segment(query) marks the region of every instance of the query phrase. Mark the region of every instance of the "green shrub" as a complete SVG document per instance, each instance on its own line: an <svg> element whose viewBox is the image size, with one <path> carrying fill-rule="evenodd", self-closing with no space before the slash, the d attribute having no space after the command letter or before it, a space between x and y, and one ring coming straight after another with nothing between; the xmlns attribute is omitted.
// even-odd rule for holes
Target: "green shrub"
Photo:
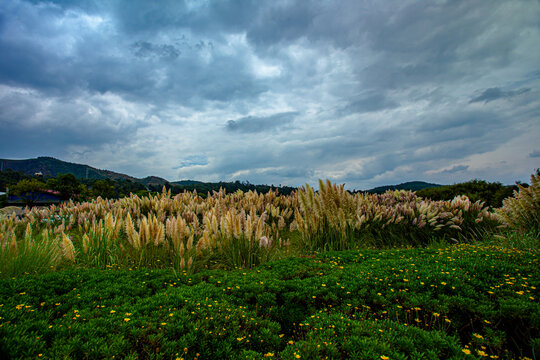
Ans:
<svg viewBox="0 0 540 360"><path fill-rule="evenodd" d="M457 196L466 195L472 202L480 201L493 208L501 207L504 199L511 196L514 190L517 189L517 186L506 186L498 182L490 183L483 180L475 180L456 184L424 189L416 191L417 195L423 198L428 198L432 200L451 200Z"/></svg>

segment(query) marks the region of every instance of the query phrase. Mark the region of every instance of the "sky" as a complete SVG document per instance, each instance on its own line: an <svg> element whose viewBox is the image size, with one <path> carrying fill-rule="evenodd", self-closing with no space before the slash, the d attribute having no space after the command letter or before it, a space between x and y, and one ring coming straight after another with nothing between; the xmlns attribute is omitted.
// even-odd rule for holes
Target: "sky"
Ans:
<svg viewBox="0 0 540 360"><path fill-rule="evenodd" d="M540 161L540 0L415 1L399 0L281 1L204 0L48 1L1 0L0 11L0 158L21 159L48 156L140 177L155 175L172 181L186 179L205 181L248 181L252 183L297 186L326 178L356 190L416 180L447 184L477 179L513 184L517 180L527 183Z"/></svg>

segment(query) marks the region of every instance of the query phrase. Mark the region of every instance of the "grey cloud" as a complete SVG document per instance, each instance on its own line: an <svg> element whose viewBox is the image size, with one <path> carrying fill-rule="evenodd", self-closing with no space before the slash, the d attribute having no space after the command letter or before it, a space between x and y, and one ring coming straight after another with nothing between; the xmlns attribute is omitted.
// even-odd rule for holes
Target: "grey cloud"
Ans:
<svg viewBox="0 0 540 360"><path fill-rule="evenodd" d="M97 104L94 100L90 100L86 103L79 104L77 100L69 98L48 98L38 94L29 95L20 93L11 93L0 97L0 124L2 124L2 133L6 135L0 142L0 153L10 153L22 146L26 152L36 154L64 154L68 147L98 148L113 143L129 142L129 136L135 133L137 126L137 121L123 124L116 123L118 115L104 107L97 117L90 115L88 107ZM12 104L22 104L18 107L11 106ZM109 117L116 120L110 122ZM48 103L45 107L42 103Z"/></svg>
<svg viewBox="0 0 540 360"><path fill-rule="evenodd" d="M268 116L261 117L251 116L244 117L236 120L229 120L226 124L226 129L231 132L250 133L257 133L278 128L291 123L298 114L298 112L284 112L282 113L275 114Z"/></svg>
<svg viewBox="0 0 540 360"><path fill-rule="evenodd" d="M145 58L151 57L155 56L163 58L174 59L178 57L182 52L174 46L169 44L160 44L162 45L155 44L145 41L137 41L131 45L134 55L138 57Z"/></svg>
<svg viewBox="0 0 540 360"><path fill-rule="evenodd" d="M540 157L540 150L535 150L528 155L532 158L536 158Z"/></svg>
<svg viewBox="0 0 540 360"><path fill-rule="evenodd" d="M391 109L396 108L399 104L390 99L386 96L382 94L378 93L373 93L366 96L361 96L358 100L352 101L339 112L340 114L344 115L357 113L357 114L369 112L373 112L387 109Z"/></svg>
<svg viewBox="0 0 540 360"><path fill-rule="evenodd" d="M187 156L183 158L179 165L172 168L174 170L176 170L188 167L195 166L203 166L208 164L208 160L206 156L198 155Z"/></svg>
<svg viewBox="0 0 540 360"><path fill-rule="evenodd" d="M493 88L489 88L485 90L478 96L470 100L470 103L481 102L488 103L488 102L503 98L509 98L529 92L532 89L528 88L522 88L517 90L511 91L512 90L505 91L499 88L495 87Z"/></svg>
<svg viewBox="0 0 540 360"><path fill-rule="evenodd" d="M456 165L452 167L452 168L444 170L439 173L444 174L451 174L459 172L466 171L469 167L470 166L462 165Z"/></svg>

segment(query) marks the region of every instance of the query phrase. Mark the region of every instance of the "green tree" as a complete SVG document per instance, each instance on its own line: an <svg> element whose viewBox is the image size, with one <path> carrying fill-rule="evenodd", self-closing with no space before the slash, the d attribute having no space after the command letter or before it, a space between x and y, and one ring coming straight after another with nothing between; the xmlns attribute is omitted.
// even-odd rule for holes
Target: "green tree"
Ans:
<svg viewBox="0 0 540 360"><path fill-rule="evenodd" d="M104 180L97 180L92 184L92 188L91 192L94 197L100 196L103 198L112 198L116 197L116 192L114 188L108 181Z"/></svg>
<svg viewBox="0 0 540 360"><path fill-rule="evenodd" d="M58 174L56 179L52 178L47 181L47 185L52 189L60 192L60 197L65 200L75 197L81 192L80 184L75 175L70 173L66 174Z"/></svg>
<svg viewBox="0 0 540 360"><path fill-rule="evenodd" d="M17 196L24 201L27 205L32 206L39 199L40 195L40 191L46 189L46 184L36 179L25 179L20 181L15 185L9 186L9 193Z"/></svg>

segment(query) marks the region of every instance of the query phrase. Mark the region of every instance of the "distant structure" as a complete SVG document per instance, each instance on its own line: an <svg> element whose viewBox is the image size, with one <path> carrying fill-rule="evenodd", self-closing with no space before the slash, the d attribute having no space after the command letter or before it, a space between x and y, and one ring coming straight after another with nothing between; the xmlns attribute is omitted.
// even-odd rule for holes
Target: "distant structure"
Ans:
<svg viewBox="0 0 540 360"><path fill-rule="evenodd" d="M43 176L43 173L41 172L36 172L35 171L34 176Z"/></svg>
<svg viewBox="0 0 540 360"><path fill-rule="evenodd" d="M30 192L20 195L8 194L8 203L12 205L22 205L26 203L28 198L32 198L33 205L44 205L59 204L61 201L60 194L58 191L48 190L42 190L40 191Z"/></svg>

